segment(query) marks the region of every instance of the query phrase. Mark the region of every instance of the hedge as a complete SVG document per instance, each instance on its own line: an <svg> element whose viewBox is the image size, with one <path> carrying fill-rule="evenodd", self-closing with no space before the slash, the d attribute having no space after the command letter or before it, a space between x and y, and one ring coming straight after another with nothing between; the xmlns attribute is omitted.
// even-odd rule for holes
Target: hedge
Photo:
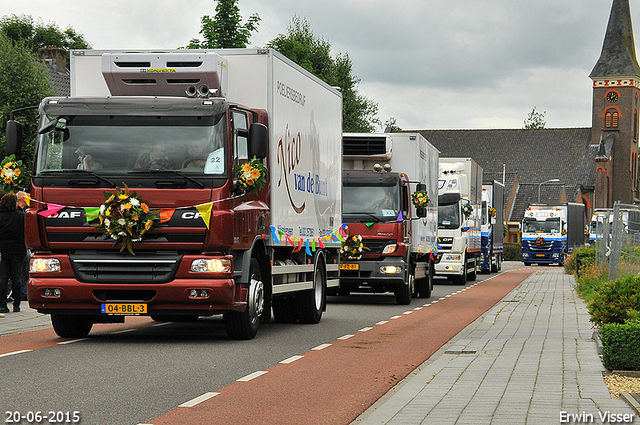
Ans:
<svg viewBox="0 0 640 425"><path fill-rule="evenodd" d="M610 370L631 370L635 371L640 370L640 325L636 324L627 324L609 323L601 326L599 330L599 336L603 345L602 352L602 359L604 367Z"/></svg>

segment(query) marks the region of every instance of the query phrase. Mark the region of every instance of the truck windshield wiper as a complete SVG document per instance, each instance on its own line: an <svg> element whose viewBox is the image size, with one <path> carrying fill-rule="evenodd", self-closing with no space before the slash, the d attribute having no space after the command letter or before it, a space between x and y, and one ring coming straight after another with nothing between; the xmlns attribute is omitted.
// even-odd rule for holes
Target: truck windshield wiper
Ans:
<svg viewBox="0 0 640 425"><path fill-rule="evenodd" d="M175 170L165 169L140 169L138 170L129 171L128 174L157 174L170 173L181 177L196 184L198 187L203 188L206 186L201 182L181 172Z"/></svg>
<svg viewBox="0 0 640 425"><path fill-rule="evenodd" d="M67 173L75 173L79 172L83 173L88 174L101 180L111 185L112 188L118 186L114 182L90 170L82 169L60 169L58 170L42 170L37 174L44 174Z"/></svg>
<svg viewBox="0 0 640 425"><path fill-rule="evenodd" d="M342 213L346 216L355 215L365 215L374 219L378 222L382 222L385 220L383 220L379 217L371 213L363 211L358 211L354 212Z"/></svg>

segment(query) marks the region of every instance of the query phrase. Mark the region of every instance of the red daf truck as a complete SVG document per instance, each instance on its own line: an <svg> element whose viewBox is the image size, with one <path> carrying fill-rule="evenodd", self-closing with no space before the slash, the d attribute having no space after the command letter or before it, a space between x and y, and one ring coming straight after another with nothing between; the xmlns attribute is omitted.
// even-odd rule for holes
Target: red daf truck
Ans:
<svg viewBox="0 0 640 425"><path fill-rule="evenodd" d="M341 94L270 48L149 52L79 50L70 52L71 97L45 98L39 106L40 127L36 143L30 192L32 200L26 215L26 240L32 251L28 289L29 306L51 316L54 329L60 337L82 337L88 335L94 323L123 322L128 315L146 315L160 321L187 321L222 313L229 338L253 339L260 323L273 317L277 321L318 323L325 309L326 291L338 285L341 217ZM125 250L105 228L99 213L104 213L109 197L128 190L134 204L143 203L158 214L157 226L137 236ZM20 153L20 123L8 122L8 153ZM254 184L266 173L264 186Z"/></svg>

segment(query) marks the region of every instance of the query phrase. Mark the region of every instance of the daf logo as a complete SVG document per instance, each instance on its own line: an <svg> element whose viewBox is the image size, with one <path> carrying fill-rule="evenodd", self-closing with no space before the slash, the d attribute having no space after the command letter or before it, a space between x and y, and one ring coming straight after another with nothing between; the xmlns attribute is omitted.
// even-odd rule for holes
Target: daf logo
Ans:
<svg viewBox="0 0 640 425"><path fill-rule="evenodd" d="M377 236L394 236L394 234L392 233L385 233L379 232L378 231Z"/></svg>
<svg viewBox="0 0 640 425"><path fill-rule="evenodd" d="M194 220L202 218L199 212L195 212L191 211L193 212L185 212L181 215L181 219L186 220Z"/></svg>
<svg viewBox="0 0 640 425"><path fill-rule="evenodd" d="M57 214L50 217L50 218L65 219L72 219L81 218L82 216L82 212L80 211L73 211L69 212L65 211L62 211Z"/></svg>

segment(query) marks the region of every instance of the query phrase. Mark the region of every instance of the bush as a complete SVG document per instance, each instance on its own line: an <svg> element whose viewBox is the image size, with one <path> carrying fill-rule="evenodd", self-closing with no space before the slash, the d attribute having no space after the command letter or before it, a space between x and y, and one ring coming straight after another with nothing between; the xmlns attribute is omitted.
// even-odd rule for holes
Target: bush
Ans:
<svg viewBox="0 0 640 425"><path fill-rule="evenodd" d="M505 261L521 261L521 244L512 242L504 242L504 249L503 253Z"/></svg>
<svg viewBox="0 0 640 425"><path fill-rule="evenodd" d="M611 323L600 326L599 337L603 344L602 357L604 367L610 370L640 370L640 325L636 324L625 324Z"/></svg>
<svg viewBox="0 0 640 425"><path fill-rule="evenodd" d="M575 289L580 297L587 302L590 302L600 290L603 284L607 282L607 270L603 267L594 265L585 270L580 278L576 278L576 285Z"/></svg>
<svg viewBox="0 0 640 425"><path fill-rule="evenodd" d="M587 247L583 246L573 250L570 255L566 259L564 268L566 274L572 274L577 277L580 277L584 271L595 264L595 247Z"/></svg>
<svg viewBox="0 0 640 425"><path fill-rule="evenodd" d="M633 310L640 311L640 276L636 275L631 275L618 280L602 282L602 283L593 294L592 298L588 305L588 309L591 315L591 321L598 326L613 323L623 324L629 317L628 311Z"/></svg>

